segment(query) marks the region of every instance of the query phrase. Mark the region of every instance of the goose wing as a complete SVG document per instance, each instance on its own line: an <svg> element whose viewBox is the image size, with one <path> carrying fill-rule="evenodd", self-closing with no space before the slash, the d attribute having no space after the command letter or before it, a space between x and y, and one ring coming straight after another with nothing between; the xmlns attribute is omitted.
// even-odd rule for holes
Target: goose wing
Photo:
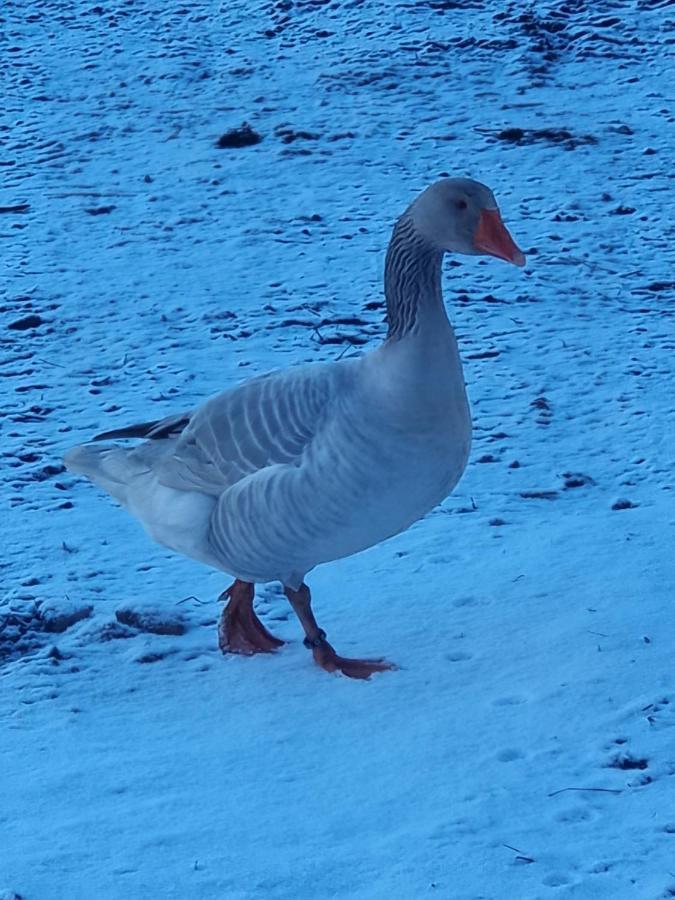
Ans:
<svg viewBox="0 0 675 900"><path fill-rule="evenodd" d="M338 363L312 364L274 372L254 378L215 396L192 412L183 413L161 420L132 426L100 435L97 439L143 437L152 442L166 442L166 453L152 452L152 466L162 484L181 490L189 490L217 496L243 478L268 467L281 464L297 465L329 415L338 392L344 388L343 366ZM156 448L143 444L135 452L144 456Z"/></svg>

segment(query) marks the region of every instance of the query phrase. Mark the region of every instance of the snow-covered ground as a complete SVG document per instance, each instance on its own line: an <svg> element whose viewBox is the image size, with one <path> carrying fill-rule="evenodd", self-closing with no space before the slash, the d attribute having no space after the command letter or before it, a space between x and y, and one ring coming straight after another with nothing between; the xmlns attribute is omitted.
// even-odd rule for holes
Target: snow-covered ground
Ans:
<svg viewBox="0 0 675 900"><path fill-rule="evenodd" d="M4 278L0 325L2 534L0 624L0 897L34 900L258 900L358 900L600 898L658 900L675 895L675 502L675 417L673 237L673 6L666 0L559 2L289 0L273 3L5 1L0 12L0 173ZM277 585L257 589L265 624L290 643L272 657L224 658L215 642L223 575L167 553L96 489L60 469L62 452L101 430L178 411L253 373L373 347L383 336L381 274L390 226L412 197L442 173L473 176L493 186L509 229L529 256L525 272L493 260L453 259L446 262L445 294L460 340L475 421L475 445L466 477L444 505L397 539L311 573L317 618L344 655L386 655L401 667L362 684L315 668ZM247 119L264 140L253 147L217 149L218 136Z"/></svg>

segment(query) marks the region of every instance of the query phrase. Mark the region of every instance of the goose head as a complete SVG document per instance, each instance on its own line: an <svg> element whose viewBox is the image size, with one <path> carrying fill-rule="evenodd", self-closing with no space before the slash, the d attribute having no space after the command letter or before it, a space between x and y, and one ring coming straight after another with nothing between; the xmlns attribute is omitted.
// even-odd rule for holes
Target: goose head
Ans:
<svg viewBox="0 0 675 900"><path fill-rule="evenodd" d="M409 207L408 214L412 220L417 234L437 250L473 255L491 255L519 266L525 265L525 256L515 243L504 225L494 196L491 190L482 183L467 178L446 178L431 185Z"/></svg>

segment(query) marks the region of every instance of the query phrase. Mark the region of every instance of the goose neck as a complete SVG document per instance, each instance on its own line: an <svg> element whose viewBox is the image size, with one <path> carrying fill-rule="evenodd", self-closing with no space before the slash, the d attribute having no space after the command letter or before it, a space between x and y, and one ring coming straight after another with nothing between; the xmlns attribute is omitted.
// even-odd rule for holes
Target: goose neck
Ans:
<svg viewBox="0 0 675 900"><path fill-rule="evenodd" d="M441 268L443 252L433 246L417 232L410 216L404 215L396 224L387 253L385 267L385 294L387 310L388 339L400 339L437 326L441 323L449 324L443 302L441 284Z"/></svg>

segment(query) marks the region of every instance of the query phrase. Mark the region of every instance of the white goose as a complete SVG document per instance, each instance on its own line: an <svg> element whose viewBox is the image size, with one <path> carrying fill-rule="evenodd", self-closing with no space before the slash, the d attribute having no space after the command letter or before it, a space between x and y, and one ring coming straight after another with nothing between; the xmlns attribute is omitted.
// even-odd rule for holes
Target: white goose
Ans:
<svg viewBox="0 0 675 900"><path fill-rule="evenodd" d="M313 616L305 575L316 565L355 553L404 530L445 498L456 485L467 464L471 438L471 420L456 339L444 308L441 289L441 266L443 253L489 254L521 266L526 262L502 222L492 191L474 180L456 178L438 181L421 194L396 223L386 257L385 280L388 334L382 346L358 358L299 366L259 376L214 396L197 409L165 419L107 432L94 439L145 438L144 442L132 448L86 444L69 451L65 461L70 471L81 473L106 490L140 520L151 537L167 547L231 574L236 579L224 594L229 598L218 629L222 652L244 653L271 652L283 643L268 632L253 611L254 583L279 580L304 629L306 643L320 667L360 679L394 666L382 659L348 659L337 655Z"/></svg>

